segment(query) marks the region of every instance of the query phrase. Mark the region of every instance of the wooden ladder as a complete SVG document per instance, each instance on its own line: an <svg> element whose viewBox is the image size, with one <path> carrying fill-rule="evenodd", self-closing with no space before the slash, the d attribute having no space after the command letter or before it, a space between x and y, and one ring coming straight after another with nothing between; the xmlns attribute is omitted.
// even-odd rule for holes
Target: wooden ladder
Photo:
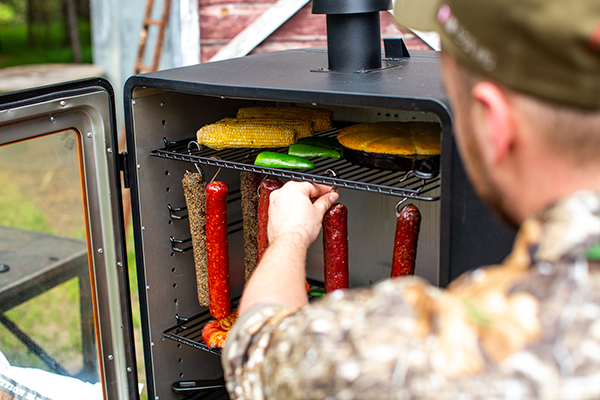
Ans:
<svg viewBox="0 0 600 400"><path fill-rule="evenodd" d="M168 23L171 3L171 0L164 0L162 14L160 21L151 19L154 4L154 0L147 0L146 11L142 29L140 35L137 61L135 67L135 74L139 74L143 72L152 72L158 70L158 67L162 51L162 47ZM152 66L147 66L143 64L144 57L146 49L146 42L150 25L157 26L159 30L154 50Z"/></svg>

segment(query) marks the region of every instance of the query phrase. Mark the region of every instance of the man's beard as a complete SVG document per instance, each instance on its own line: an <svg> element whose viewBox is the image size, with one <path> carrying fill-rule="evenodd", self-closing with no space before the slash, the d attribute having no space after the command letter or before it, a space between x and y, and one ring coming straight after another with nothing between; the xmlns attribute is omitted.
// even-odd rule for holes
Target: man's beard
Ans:
<svg viewBox="0 0 600 400"><path fill-rule="evenodd" d="M498 187L492 180L490 175L483 161L481 153L475 142L474 134L470 126L462 127L462 136L464 143L465 154L461 154L467 171L467 174L477 194L486 204L500 220L513 229L518 229L519 223L514 214L510 212L510 208L506 203L506 198L502 196L501 190Z"/></svg>

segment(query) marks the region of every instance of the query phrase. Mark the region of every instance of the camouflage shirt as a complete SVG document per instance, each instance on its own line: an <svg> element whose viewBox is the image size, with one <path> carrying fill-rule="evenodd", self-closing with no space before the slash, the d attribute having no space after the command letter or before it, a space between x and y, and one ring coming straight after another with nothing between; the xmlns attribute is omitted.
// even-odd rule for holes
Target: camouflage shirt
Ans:
<svg viewBox="0 0 600 400"><path fill-rule="evenodd" d="M230 333L222 359L229 393L234 399L455 399L459 400L526 399L579 400L600 398L600 264L588 259L589 248L600 242L600 193L579 192L534 215L522 225L512 252L501 265L482 268L466 273L444 290L430 285L416 277L388 280L368 288L335 291L321 300L299 309L293 309L278 305L259 305L247 311Z"/></svg>

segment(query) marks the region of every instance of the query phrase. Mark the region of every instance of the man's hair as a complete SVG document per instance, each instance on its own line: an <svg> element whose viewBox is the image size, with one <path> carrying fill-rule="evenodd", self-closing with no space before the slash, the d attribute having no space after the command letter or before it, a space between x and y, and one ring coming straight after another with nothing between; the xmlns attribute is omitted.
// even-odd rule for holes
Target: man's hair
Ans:
<svg viewBox="0 0 600 400"><path fill-rule="evenodd" d="M600 148L600 110L576 108L572 106L564 105L537 98L531 95L516 91L495 80L486 77L454 59L457 64L458 69L463 85L463 96L469 94L475 85L482 81L490 81L496 85L523 108L524 114L533 120L538 132L544 139L549 148L558 155L562 157L563 155L579 165L590 164L600 164L599 152ZM454 57L446 53L444 56Z"/></svg>

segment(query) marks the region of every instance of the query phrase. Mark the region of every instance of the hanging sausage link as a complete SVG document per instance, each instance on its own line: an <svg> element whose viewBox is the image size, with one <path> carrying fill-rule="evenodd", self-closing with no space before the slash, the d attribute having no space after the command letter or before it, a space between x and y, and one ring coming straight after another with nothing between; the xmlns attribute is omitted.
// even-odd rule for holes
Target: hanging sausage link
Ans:
<svg viewBox="0 0 600 400"><path fill-rule="evenodd" d="M323 241L324 263L324 276L325 294L335 290L349 287L348 247L347 209L343 204L336 203L326 211L323 221Z"/></svg>
<svg viewBox="0 0 600 400"><path fill-rule="evenodd" d="M420 212L416 206L412 204L407 204L398 213L395 236L391 278L408 275L414 275L416 258L418 237L420 228L421 218Z"/></svg>
<svg viewBox="0 0 600 400"><path fill-rule="evenodd" d="M206 192L206 239L208 270L209 306L210 313L213 318L220 319L228 317L231 312L228 243L227 214L227 204L226 200L228 192L227 186L224 182L218 181L213 181L207 185Z"/></svg>
<svg viewBox="0 0 600 400"><path fill-rule="evenodd" d="M208 307L209 303L208 277L206 253L206 212L205 208L206 194L206 183L202 175L196 172L186 172L182 181L188 213L196 274L198 299L201 306Z"/></svg>
<svg viewBox="0 0 600 400"><path fill-rule="evenodd" d="M268 239L268 233L267 229L268 225L268 214L270 195L272 191L280 188L284 185L280 180L273 178L265 178L260 185L260 192L258 208L258 221L257 244L257 263L261 258L269 244Z"/></svg>
<svg viewBox="0 0 600 400"><path fill-rule="evenodd" d="M256 267L257 263L257 242L258 220L258 190L260 183L260 175L254 172L240 171L240 178L241 201L242 209L243 226L244 238L244 251L245 281L246 283Z"/></svg>

